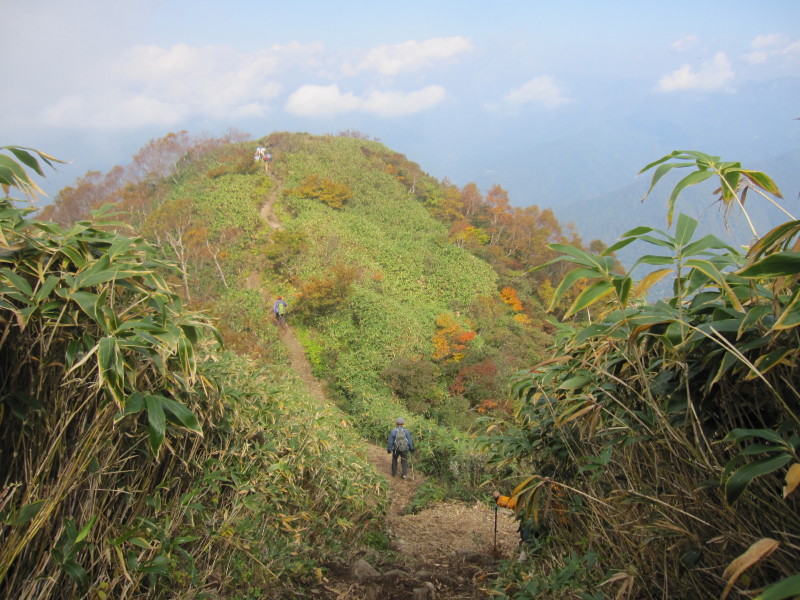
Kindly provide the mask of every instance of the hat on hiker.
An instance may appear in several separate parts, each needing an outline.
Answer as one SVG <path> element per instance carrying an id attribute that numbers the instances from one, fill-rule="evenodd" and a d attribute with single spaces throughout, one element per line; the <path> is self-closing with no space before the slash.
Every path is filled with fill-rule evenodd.
<path id="1" fill-rule="evenodd" d="M 402 425 L 404 424 L 404 420 L 401 416 L 400 418 L 397 418 L 396 422 L 398 425 Z"/>

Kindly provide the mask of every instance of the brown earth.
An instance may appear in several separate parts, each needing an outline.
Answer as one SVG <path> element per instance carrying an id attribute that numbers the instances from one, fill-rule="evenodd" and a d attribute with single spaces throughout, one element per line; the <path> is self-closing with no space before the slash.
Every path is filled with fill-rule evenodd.
<path id="1" fill-rule="evenodd" d="M 514 555 L 519 537 L 513 513 L 504 509 L 496 510 L 484 503 L 443 502 L 434 504 L 416 514 L 405 514 L 419 487 L 426 478 L 412 467 L 406 480 L 391 476 L 391 458 L 385 448 L 369 444 L 368 459 L 387 480 L 391 503 L 386 515 L 386 525 L 391 539 L 390 548 L 395 552 L 387 552 L 385 557 L 370 555 L 371 564 L 361 560 L 353 565 L 330 564 L 326 582 L 308 592 L 308 597 L 318 598 L 355 599 L 471 599 L 488 597 L 483 587 L 490 578 L 499 559 Z M 310 364 L 294 332 L 289 327 L 279 334 L 288 351 L 291 366 L 304 383 L 307 389 L 322 402 L 328 402 L 323 385 L 312 374 Z M 281 225 L 274 215 L 273 206 L 279 192 L 276 185 L 262 207 L 261 215 L 271 227 L 280 229 Z M 253 288 L 259 287 L 259 279 L 256 275 L 248 278 L 247 285 Z"/>

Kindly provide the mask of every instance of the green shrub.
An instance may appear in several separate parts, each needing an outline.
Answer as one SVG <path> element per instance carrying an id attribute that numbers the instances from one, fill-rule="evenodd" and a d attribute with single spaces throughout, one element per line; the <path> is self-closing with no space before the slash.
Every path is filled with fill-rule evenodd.
<path id="1" fill-rule="evenodd" d="M 360 438 L 341 413 L 311 397 L 277 354 L 258 365 L 219 349 L 216 331 L 207 316 L 187 311 L 160 274 L 175 267 L 154 258 L 153 249 L 140 239 L 129 239 L 106 230 L 104 225 L 80 222 L 67 232 L 52 224 L 26 220 L 27 213 L 2 200 L 0 208 L 1 238 L 9 251 L 0 254 L 0 320 L 6 329 L 0 345 L 3 380 L 0 384 L 0 460 L 4 466 L 2 488 L 11 491 L 0 499 L 0 589 L 5 597 L 172 597 L 203 589 L 212 581 L 228 596 L 292 595 L 322 563 L 382 539 L 380 479 L 367 464 Z M 263 305 L 255 291 L 229 289 L 216 308 L 229 333 L 272 343 L 261 317 Z"/>
<path id="2" fill-rule="evenodd" d="M 91 581 L 105 581 L 105 594 L 118 595 L 127 585 L 146 586 L 146 581 L 196 576 L 195 552 L 209 538 L 189 532 L 188 519 L 202 520 L 197 510 L 178 501 L 190 486 L 195 467 L 216 445 L 224 445 L 225 393 L 213 381 L 206 358 L 215 330 L 203 316 L 184 310 L 178 297 L 165 286 L 160 271 L 169 267 L 153 259 L 152 249 L 139 239 L 128 239 L 82 221 L 67 232 L 52 224 L 26 221 L 27 210 L 16 209 L 7 199 L 0 204 L 0 226 L 11 251 L 0 256 L 0 319 L 7 324 L 0 351 L 5 376 L 0 392 L 5 410 L 0 411 L 0 459 L 4 465 L 3 486 L 16 492 L 5 499 L 0 550 L 0 590 L 24 595 L 35 585 L 38 593 L 64 598 L 86 592 Z M 54 564 L 39 559 L 48 552 L 55 531 Z M 117 552 L 127 556 L 125 566 L 116 560 Z"/>
<path id="3" fill-rule="evenodd" d="M 565 326 L 551 357 L 520 376 L 516 387 L 521 404 L 516 421 L 494 438 L 496 461 L 513 467 L 520 507 L 550 531 L 543 559 L 535 561 L 532 573 L 508 573 L 520 590 L 518 597 L 562 597 L 564 582 L 574 589 L 593 590 L 607 577 L 609 593 L 662 597 L 668 585 L 670 598 L 724 597 L 734 585 L 746 593 L 795 576 L 800 558 L 794 541 L 800 531 L 790 465 L 799 464 L 800 428 L 797 373 L 793 366 L 800 352 L 795 305 L 800 269 L 796 249 L 800 222 L 791 220 L 758 239 L 745 256 L 711 234 L 695 240 L 696 221 L 682 214 L 677 219 L 674 234 L 642 226 L 624 234 L 621 241 L 598 256 L 561 245 L 562 260 L 575 265 L 556 290 L 552 305 L 579 279 L 586 282 L 566 313 L 568 317 L 590 306 L 596 310 L 592 324 Z M 669 216 L 682 187 L 718 174 L 724 203 L 749 189 L 780 195 L 768 176 L 700 153 L 674 153 L 648 167 L 659 165 L 653 184 L 672 166 L 698 168 L 678 184 L 670 199 Z M 636 283 L 629 273 L 618 273 L 608 253 L 635 241 L 658 247 L 660 255 L 644 255 L 639 262 L 659 268 Z M 592 549 L 604 571 L 568 568 L 555 558 L 580 546 Z M 674 296 L 648 304 L 639 297 L 666 275 L 674 278 Z M 735 564 L 759 565 L 742 578 Z"/>

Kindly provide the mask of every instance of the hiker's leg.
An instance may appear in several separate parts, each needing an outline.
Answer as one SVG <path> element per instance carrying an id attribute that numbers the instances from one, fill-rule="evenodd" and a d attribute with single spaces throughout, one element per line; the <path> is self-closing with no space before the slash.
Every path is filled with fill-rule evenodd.
<path id="1" fill-rule="evenodd" d="M 397 475 L 397 470 L 398 452 L 393 452 L 392 455 L 391 472 L 393 477 Z"/>
<path id="2" fill-rule="evenodd" d="M 402 465 L 402 477 L 405 478 L 407 474 L 408 464 L 408 451 L 406 451 L 401 453 Z"/>

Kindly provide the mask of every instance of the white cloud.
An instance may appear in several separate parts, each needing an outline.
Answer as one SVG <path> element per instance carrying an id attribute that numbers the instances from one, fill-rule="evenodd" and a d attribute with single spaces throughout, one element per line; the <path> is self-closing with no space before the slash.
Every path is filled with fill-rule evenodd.
<path id="1" fill-rule="evenodd" d="M 387 117 L 412 114 L 433 108 L 445 98 L 445 90 L 439 86 L 429 86 L 413 92 L 381 91 L 372 91 L 361 98 L 350 92 L 343 93 L 336 83 L 327 86 L 307 85 L 301 87 L 289 96 L 285 106 L 286 111 L 299 116 L 321 117 L 335 115 L 348 112 L 365 112 Z"/>
<path id="2" fill-rule="evenodd" d="M 321 44 L 294 44 L 246 53 L 236 51 L 228 47 L 212 46 L 196 47 L 181 44 L 166 48 L 151 46 L 134 47 L 110 65 L 99 63 L 81 82 L 80 89 L 48 104 L 41 111 L 43 123 L 51 127 L 83 127 L 125 129 L 151 125 L 171 127 L 191 118 L 229 119 L 259 117 L 271 111 L 271 105 L 284 88 L 276 79 L 287 71 L 314 68 L 323 49 Z"/>
<path id="3" fill-rule="evenodd" d="M 540 76 L 531 80 L 520 87 L 512 90 L 505 95 L 503 99 L 505 104 L 512 107 L 519 107 L 526 104 L 530 104 L 539 105 L 549 109 L 552 109 L 564 104 L 571 102 L 571 100 L 563 95 L 563 88 L 557 84 L 551 76 Z"/>
<path id="4" fill-rule="evenodd" d="M 398 116 L 418 113 L 434 107 L 443 101 L 446 95 L 444 88 L 434 85 L 430 85 L 414 92 L 371 92 L 364 100 L 362 110 L 382 116 Z"/>
<path id="5" fill-rule="evenodd" d="M 192 119 L 236 120 L 262 117 L 269 113 L 291 79 L 308 75 L 321 76 L 326 58 L 322 43 L 292 44 L 244 53 L 227 46 L 194 46 L 183 44 L 166 47 L 153 45 L 132 47 L 118 56 L 106 56 L 82 70 L 71 88 L 66 89 L 58 96 L 48 98 L 39 111 L 41 123 L 49 127 L 127 130 L 145 126 L 174 127 Z M 320 116 L 357 111 L 387 117 L 414 114 L 431 108 L 442 102 L 446 94 L 442 86 L 430 85 L 411 92 L 376 90 L 360 95 L 341 91 L 337 84 L 327 86 L 309 85 L 298 88 L 285 102 L 285 110 L 297 115 Z M 374 54 L 370 67 L 385 73 L 395 73 L 454 56 L 471 45 L 465 38 L 448 38 L 383 48 L 386 52 Z"/>
<path id="6" fill-rule="evenodd" d="M 698 41 L 698 37 L 695 35 L 687 35 L 677 40 L 671 45 L 672 49 L 679 52 L 683 52 L 695 47 Z"/>
<path id="7" fill-rule="evenodd" d="M 287 112 L 301 116 L 327 116 L 357 110 L 361 100 L 351 93 L 342 93 L 336 83 L 327 86 L 307 85 L 301 87 L 290 95 L 284 107 Z"/>
<path id="8" fill-rule="evenodd" d="M 746 60 L 754 64 L 760 64 L 765 62 L 770 59 L 777 57 L 785 57 L 792 58 L 800 56 L 800 41 L 789 42 L 785 36 L 781 34 L 757 35 L 751 43 L 751 52 L 745 55 Z"/>
<path id="9" fill-rule="evenodd" d="M 89 98 L 79 95 L 73 95 L 65 97 L 44 109 L 41 116 L 42 123 L 51 127 L 61 127 L 93 129 L 131 129 L 141 126 L 155 125 L 169 127 L 178 122 L 186 116 L 185 108 L 144 95 L 124 95 L 117 93 L 111 93 L 100 97 Z"/>
<path id="10" fill-rule="evenodd" d="M 374 71 L 386 76 L 393 76 L 402 72 L 415 71 L 442 61 L 446 61 L 471 50 L 474 46 L 469 39 L 458 36 L 446 38 L 432 39 L 421 42 L 409 41 L 392 46 L 386 45 L 376 47 L 369 51 L 366 56 L 357 66 L 355 70 L 364 71 Z"/>
<path id="11" fill-rule="evenodd" d="M 729 83 L 734 76 L 734 72 L 726 55 L 722 52 L 717 52 L 711 61 L 703 63 L 698 70 L 694 70 L 689 64 L 684 65 L 675 71 L 662 77 L 657 84 L 657 91 L 668 92 L 682 90 L 702 90 L 706 91 L 725 90 L 730 90 Z"/>

